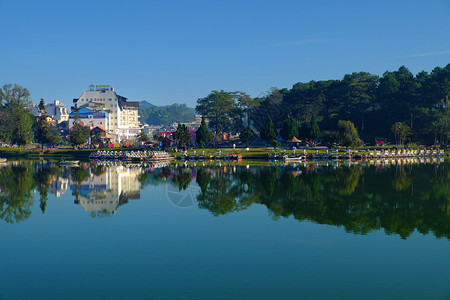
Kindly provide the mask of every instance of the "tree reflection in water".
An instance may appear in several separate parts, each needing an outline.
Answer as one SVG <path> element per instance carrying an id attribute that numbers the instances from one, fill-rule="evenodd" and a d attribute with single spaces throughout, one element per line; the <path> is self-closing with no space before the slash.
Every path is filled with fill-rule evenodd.
<path id="1" fill-rule="evenodd" d="M 33 165 L 29 162 L 25 163 L 3 165 L 0 171 L 0 187 L 1 191 L 0 198 L 0 218 L 9 223 L 20 222 L 29 218 L 31 214 L 31 210 L 34 203 L 34 196 L 32 192 L 35 185 L 33 178 Z"/>
<path id="2" fill-rule="evenodd" d="M 358 166 L 335 168 L 320 168 L 308 172 L 306 168 L 297 170 L 273 167 L 257 167 L 253 168 L 237 167 L 231 172 L 224 172 L 223 168 L 202 168 L 197 171 L 197 183 L 202 191 L 198 198 L 199 207 L 210 210 L 212 214 L 219 215 L 244 209 L 254 203 L 262 204 L 267 207 L 274 218 L 293 216 L 297 220 L 344 227 L 348 232 L 363 234 L 383 228 L 387 234 L 395 233 L 406 239 L 415 230 L 425 234 L 432 232 L 438 237 L 450 238 L 450 215 L 449 211 L 450 197 L 450 171 L 447 163 L 436 166 L 431 165 L 392 167 L 380 170 Z"/>
<path id="3" fill-rule="evenodd" d="M 40 209 L 44 214 L 50 186 L 53 192 L 58 192 L 55 182 L 65 179 L 71 187 L 76 203 L 82 204 L 85 209 L 93 212 L 110 213 L 131 199 L 140 199 L 139 191 L 147 186 L 158 186 L 169 183 L 180 192 L 194 187 L 198 190 L 194 198 L 199 208 L 208 210 L 215 216 L 223 215 L 243 210 L 257 203 L 267 207 L 273 219 L 291 216 L 300 221 L 307 221 L 344 227 L 347 232 L 362 234 L 375 230 L 383 229 L 388 234 L 397 234 L 406 239 L 415 230 L 424 234 L 432 233 L 436 236 L 450 238 L 450 171 L 448 163 L 436 165 L 395 165 L 378 168 L 359 165 L 340 167 L 330 167 L 309 165 L 305 167 L 280 166 L 248 167 L 240 165 L 196 167 L 174 166 L 153 169 L 145 168 L 117 167 L 112 170 L 110 166 L 87 165 L 81 168 L 61 169 L 50 162 L 12 162 L 1 167 L 0 178 L 0 218 L 10 223 L 23 221 L 29 217 L 34 203 L 33 189 L 36 189 L 40 196 Z M 109 187 L 101 187 L 90 184 L 88 180 L 95 180 L 108 172 Z M 120 174 L 121 185 L 129 188 L 120 190 L 114 190 L 115 179 L 110 174 Z M 93 185 L 95 190 L 83 191 L 83 187 Z"/>

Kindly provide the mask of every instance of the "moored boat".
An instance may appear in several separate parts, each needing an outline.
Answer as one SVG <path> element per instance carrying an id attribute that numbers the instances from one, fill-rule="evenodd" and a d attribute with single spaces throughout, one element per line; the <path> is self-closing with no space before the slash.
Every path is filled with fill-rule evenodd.
<path id="1" fill-rule="evenodd" d="M 67 160 L 66 158 L 62 157 L 57 163 L 58 165 L 71 166 L 77 166 L 79 162 L 79 160 Z"/>

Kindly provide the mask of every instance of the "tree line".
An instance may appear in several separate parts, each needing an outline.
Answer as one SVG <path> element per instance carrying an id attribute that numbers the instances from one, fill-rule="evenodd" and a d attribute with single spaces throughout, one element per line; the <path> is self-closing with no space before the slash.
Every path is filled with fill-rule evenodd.
<path id="1" fill-rule="evenodd" d="M 358 143 L 359 138 L 373 144 L 378 139 L 401 143 L 411 141 L 426 144 L 447 144 L 450 133 L 450 110 L 449 105 L 450 83 L 450 63 L 443 68 L 437 67 L 430 73 L 423 71 L 414 76 L 404 65 L 395 71 L 386 71 L 381 77 L 365 72 L 358 72 L 347 74 L 340 80 L 311 81 L 306 83 L 298 82 L 290 89 L 272 88 L 265 96 L 253 98 L 243 92 L 212 91 L 208 96 L 197 100 L 196 111 L 209 119 L 209 129 L 216 134 L 224 132 L 233 133 L 245 132 L 250 124 L 265 139 L 272 141 L 273 133 L 270 127 L 272 121 L 276 135 L 288 140 L 294 136 L 305 139 L 322 139 L 330 141 L 343 141 L 342 131 L 351 136 L 351 144 Z M 359 136 L 354 136 L 352 125 Z"/>
<path id="2" fill-rule="evenodd" d="M 47 121 L 46 106 L 44 99 L 41 99 L 37 108 L 40 114 L 37 118 L 30 112 L 33 106 L 30 97 L 30 92 L 25 88 L 16 84 L 6 84 L 0 90 L 0 142 L 4 142 L 12 145 L 23 146 L 30 144 L 32 142 L 36 142 L 40 143 L 43 149 L 46 144 L 54 145 L 64 142 L 56 126 L 54 126 Z M 88 129 L 75 120 L 75 126 L 71 130 L 68 142 L 75 147 L 88 141 L 89 135 L 89 129 Z"/>

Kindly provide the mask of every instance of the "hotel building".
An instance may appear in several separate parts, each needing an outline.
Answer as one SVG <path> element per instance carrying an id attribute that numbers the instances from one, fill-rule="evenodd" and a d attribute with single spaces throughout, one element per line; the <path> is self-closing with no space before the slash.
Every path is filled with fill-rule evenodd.
<path id="1" fill-rule="evenodd" d="M 105 112 L 108 113 L 107 132 L 109 137 L 113 138 L 114 141 L 119 142 L 123 140 L 136 139 L 141 130 L 139 123 L 139 116 L 138 112 L 139 108 L 139 102 L 135 101 L 127 101 L 127 98 L 119 95 L 115 92 L 113 88 L 108 85 L 90 85 L 88 90 L 84 92 L 79 98 L 73 99 L 74 106 L 73 111 L 69 119 L 74 117 L 73 115 L 75 111 L 84 108 L 88 109 L 95 113 Z M 68 121 L 73 127 L 73 122 Z"/>

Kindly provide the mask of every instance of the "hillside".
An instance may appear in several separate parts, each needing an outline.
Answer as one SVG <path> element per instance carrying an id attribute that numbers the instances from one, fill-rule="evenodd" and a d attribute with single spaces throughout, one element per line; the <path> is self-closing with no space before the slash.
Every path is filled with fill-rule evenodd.
<path id="1" fill-rule="evenodd" d="M 186 106 L 186 104 L 174 104 L 166 106 L 156 106 L 146 101 L 141 101 L 140 104 L 139 111 L 140 119 L 141 123 L 146 123 L 150 125 L 169 125 L 174 123 L 183 122 L 192 122 L 195 117 L 195 110 L 192 108 Z"/>

